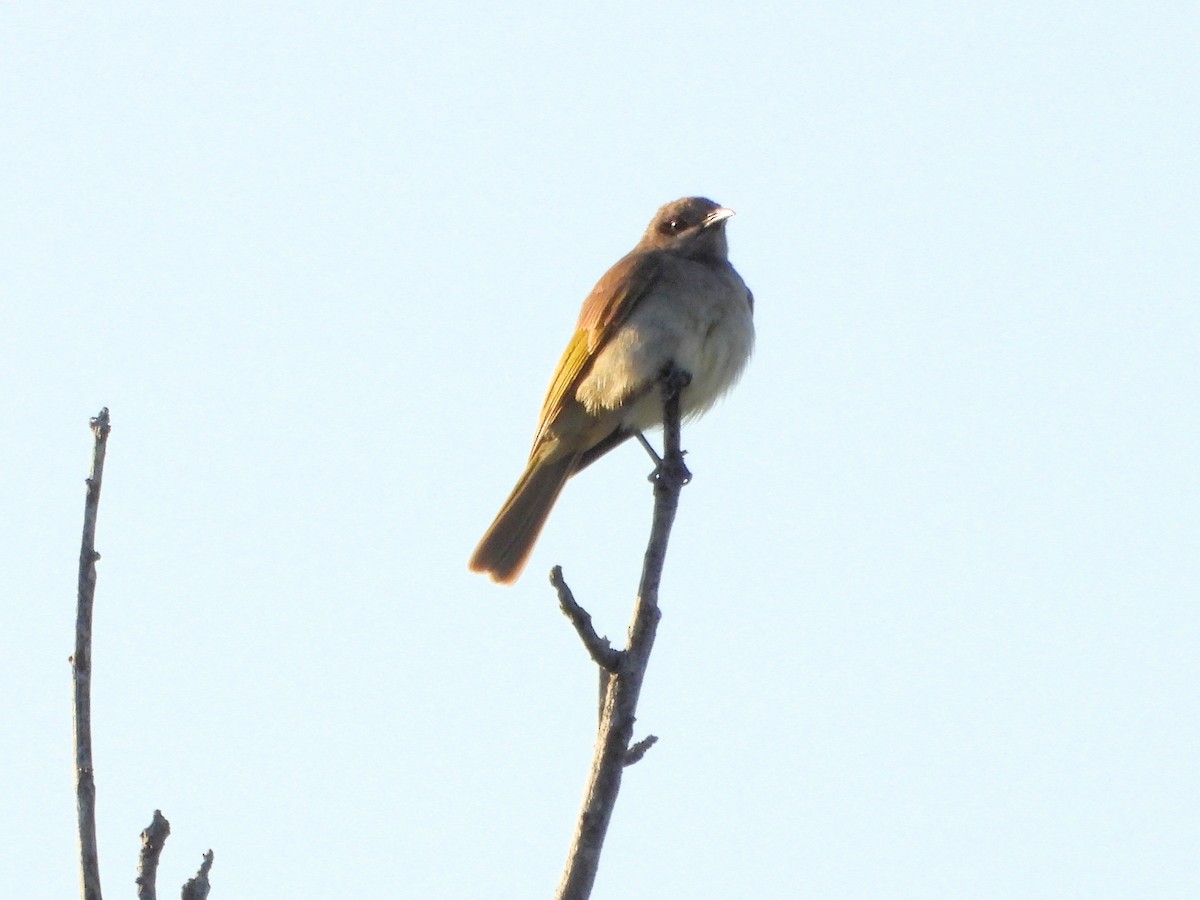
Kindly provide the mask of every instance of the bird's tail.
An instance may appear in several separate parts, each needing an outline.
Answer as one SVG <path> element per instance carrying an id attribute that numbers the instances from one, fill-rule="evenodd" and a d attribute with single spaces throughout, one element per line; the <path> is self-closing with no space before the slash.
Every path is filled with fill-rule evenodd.
<path id="1" fill-rule="evenodd" d="M 497 583 L 512 584 L 519 577 L 552 508 L 570 475 L 575 471 L 579 457 L 576 453 L 556 460 L 531 461 L 494 521 L 481 540 L 470 560 L 469 567 L 472 571 L 486 573 Z"/>

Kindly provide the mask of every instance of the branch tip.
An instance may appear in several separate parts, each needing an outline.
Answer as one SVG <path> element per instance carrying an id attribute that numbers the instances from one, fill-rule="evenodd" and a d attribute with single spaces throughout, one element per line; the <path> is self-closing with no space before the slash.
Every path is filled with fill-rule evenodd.
<path id="1" fill-rule="evenodd" d="M 214 857 L 213 851 L 209 849 L 202 857 L 202 863 L 196 875 L 185 884 L 181 893 L 181 900 L 205 900 L 209 894 L 210 886 L 208 875 L 212 865 Z"/>
<path id="2" fill-rule="evenodd" d="M 136 880 L 138 900 L 156 900 L 156 876 L 160 857 L 165 841 L 170 833 L 170 824 L 157 808 L 153 814 L 151 823 L 141 834 L 142 848 L 139 855 Z"/>

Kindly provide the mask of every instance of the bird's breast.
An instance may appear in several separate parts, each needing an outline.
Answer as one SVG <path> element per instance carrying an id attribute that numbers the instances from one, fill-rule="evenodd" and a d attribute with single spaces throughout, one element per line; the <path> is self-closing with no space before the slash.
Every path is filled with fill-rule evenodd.
<path id="1" fill-rule="evenodd" d="M 620 410 L 623 425 L 640 431 L 661 423 L 661 397 L 653 388 L 665 368 L 672 363 L 690 374 L 693 379 L 683 394 L 681 407 L 685 418 L 703 413 L 738 380 L 750 355 L 754 339 L 749 290 L 731 265 L 673 260 L 597 355 L 576 390 L 576 397 L 593 414 Z"/>

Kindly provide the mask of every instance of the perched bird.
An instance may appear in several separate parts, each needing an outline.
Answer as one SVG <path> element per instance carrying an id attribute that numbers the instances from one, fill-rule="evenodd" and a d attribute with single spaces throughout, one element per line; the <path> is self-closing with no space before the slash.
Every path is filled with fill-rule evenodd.
<path id="1" fill-rule="evenodd" d="M 672 365 L 692 377 L 680 396 L 681 415 L 686 419 L 706 411 L 739 378 L 750 355 L 754 339 L 752 294 L 729 262 L 725 225 L 732 211 L 704 198 L 690 197 L 660 207 L 636 247 L 604 274 L 584 303 L 576 329 L 554 373 L 525 470 L 470 560 L 470 570 L 486 573 L 497 583 L 513 583 L 519 576 L 550 511 L 568 478 L 635 434 L 662 423 L 661 374 Z"/>

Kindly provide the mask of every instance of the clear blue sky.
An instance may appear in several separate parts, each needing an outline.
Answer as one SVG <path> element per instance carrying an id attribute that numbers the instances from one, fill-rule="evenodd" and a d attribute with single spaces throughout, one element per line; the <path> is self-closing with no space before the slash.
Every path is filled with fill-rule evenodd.
<path id="1" fill-rule="evenodd" d="M 102 868 L 109 893 L 131 892 L 139 832 L 159 807 L 173 823 L 160 878 L 169 896 L 214 847 L 213 897 L 545 898 L 556 885 L 592 753 L 596 676 L 544 578 L 557 562 L 603 632 L 622 639 L 650 518 L 646 458 L 623 448 L 570 485 L 521 583 L 505 590 L 465 571 L 466 558 L 522 467 L 545 387 L 585 294 L 665 201 L 698 192 L 732 207 L 731 256 L 757 297 L 758 350 L 739 389 L 683 436 L 696 481 L 685 490 L 662 593 L 664 615 L 638 722 L 662 741 L 628 773 L 603 860 L 596 898 L 1200 897 L 1200 327 L 1199 14 L 1187 3 L 646 4 L 568 9 L 557 3 L 443 3 L 8 3 L 0 14 L 0 372 L 7 390 L 0 456 L 3 766 L 0 884 L 6 897 L 51 900 L 75 892 L 69 657 L 90 416 L 108 405 L 114 422 L 100 521 L 94 690 Z"/>

